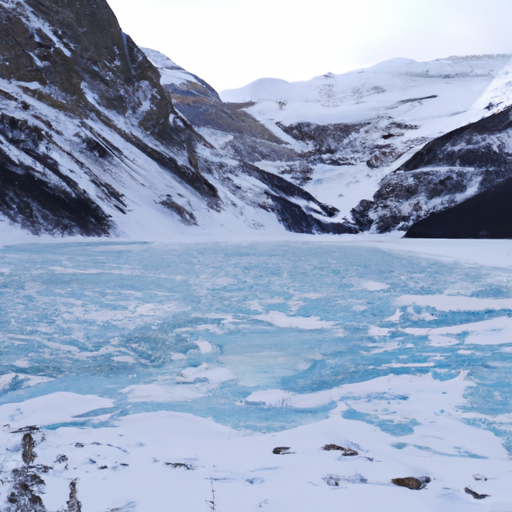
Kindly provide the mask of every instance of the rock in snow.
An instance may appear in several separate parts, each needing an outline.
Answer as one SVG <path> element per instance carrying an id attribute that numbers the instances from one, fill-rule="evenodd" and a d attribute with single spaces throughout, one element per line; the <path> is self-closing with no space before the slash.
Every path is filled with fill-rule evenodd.
<path id="1" fill-rule="evenodd" d="M 468 487 L 467 487 L 464 489 L 465 493 L 470 495 L 474 498 L 480 500 L 489 497 L 489 495 L 485 494 L 480 494 L 474 491 Z"/>
<path id="2" fill-rule="evenodd" d="M 325 451 L 341 451 L 343 456 L 356 456 L 360 454 L 355 450 L 350 448 L 346 448 L 335 444 L 328 444 L 323 447 L 324 452 Z"/>
<path id="3" fill-rule="evenodd" d="M 412 490 L 419 490 L 425 488 L 428 483 L 432 480 L 428 477 L 422 477 L 418 478 L 414 477 L 405 477 L 403 478 L 395 478 L 391 480 L 393 484 L 401 487 L 405 487 Z"/>

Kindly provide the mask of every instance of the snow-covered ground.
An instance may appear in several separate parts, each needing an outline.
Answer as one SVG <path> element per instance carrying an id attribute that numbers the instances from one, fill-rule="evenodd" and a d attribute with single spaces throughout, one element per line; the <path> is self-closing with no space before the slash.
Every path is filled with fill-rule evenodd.
<path id="1" fill-rule="evenodd" d="M 45 482 L 43 500 L 48 510 L 61 510 L 69 498 L 69 485 L 74 480 L 83 511 L 209 510 L 212 499 L 218 511 L 339 509 L 393 511 L 481 510 L 499 512 L 512 511 L 509 483 L 512 471 L 511 369 L 512 363 L 512 244 L 508 241 L 434 241 L 370 237 L 305 238 L 281 242 L 158 244 L 101 242 L 4 246 L 0 251 L 0 355 L 4 372 L 0 379 L 1 475 L 0 497 L 5 502 L 12 490 L 14 468 L 22 466 L 24 427 L 35 425 L 36 468 Z M 421 491 L 395 486 L 390 479 L 408 476 L 432 479 Z M 323 450 L 330 443 L 358 453 L 341 450 Z M 477 500 L 465 489 L 490 496 Z M 278 446 L 291 453 L 272 453 Z"/>

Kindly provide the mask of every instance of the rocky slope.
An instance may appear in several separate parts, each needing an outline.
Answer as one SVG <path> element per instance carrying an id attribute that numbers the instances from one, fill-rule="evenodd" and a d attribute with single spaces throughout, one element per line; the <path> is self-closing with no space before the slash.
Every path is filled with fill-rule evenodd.
<path id="1" fill-rule="evenodd" d="M 512 178 L 504 181 L 450 208 L 434 213 L 412 225 L 404 237 L 415 238 L 501 238 L 512 239 Z"/>
<path id="2" fill-rule="evenodd" d="M 512 103 L 509 75 L 512 71 L 509 55 L 455 57 L 422 63 L 399 58 L 343 75 L 327 74 L 307 82 L 292 83 L 265 78 L 238 90 L 217 93 L 212 87 L 156 51 L 138 48 L 122 30 L 105 0 L 25 0 L 0 3 L 0 233 L 13 224 L 33 234 L 104 236 L 169 240 L 193 234 L 267 232 L 340 233 L 404 231 L 434 212 L 445 210 L 509 178 L 509 107 Z"/>
<path id="3" fill-rule="evenodd" d="M 336 221 L 336 209 L 319 202 L 309 193 L 289 182 L 215 148 L 175 110 L 169 89 L 162 85 L 160 73 L 130 38 L 122 32 L 114 15 L 105 0 L 8 0 L 0 4 L 0 162 L 0 227 L 15 223 L 34 234 L 102 236 L 115 235 L 138 237 L 164 236 L 170 239 L 185 228 L 201 232 L 222 229 L 242 231 L 248 228 L 310 232 L 343 232 L 355 230 Z M 234 108 L 235 124 L 243 121 L 277 147 L 284 145 L 248 115 Z M 205 85 L 213 99 L 217 94 Z M 231 107 L 225 107 L 229 118 Z"/>
<path id="4" fill-rule="evenodd" d="M 510 141 L 512 134 L 512 108 L 508 107 L 481 120 L 445 134 L 429 143 L 395 171 L 385 178 L 371 201 L 363 202 L 354 210 L 354 214 L 361 226 L 373 227 L 377 232 L 385 232 L 394 229 L 405 229 L 434 212 L 446 210 L 460 203 L 470 197 L 475 196 L 512 177 L 512 148 Z M 486 229 L 480 227 L 470 236 L 471 231 L 461 225 L 463 218 L 458 218 L 461 223 L 460 234 L 467 233 L 469 237 L 478 237 L 480 232 L 494 232 L 490 225 Z M 442 236 L 458 237 L 454 225 Z M 466 217 L 468 223 L 475 224 L 476 218 Z M 483 211 L 476 209 L 472 214 L 481 215 Z M 448 219 L 447 215 L 434 217 L 438 219 Z M 477 208 L 485 209 L 486 200 Z M 466 204 L 477 206 L 478 202 L 473 201 Z M 420 232 L 416 229 L 412 229 L 409 234 Z M 493 207 L 503 203 L 499 200 Z M 503 192 L 506 188 L 497 189 Z"/>
<path id="5" fill-rule="evenodd" d="M 254 104 L 250 102 L 223 102 L 217 92 L 208 84 L 197 76 L 186 71 L 164 55 L 154 50 L 148 49 L 143 49 L 147 57 L 159 70 L 161 74 L 161 82 L 164 88 L 171 93 L 175 107 L 186 120 L 200 133 L 217 147 L 222 147 L 223 151 L 228 151 L 233 157 L 254 163 L 265 159 L 296 160 L 298 156 L 288 143 L 275 134 L 245 110 Z"/>

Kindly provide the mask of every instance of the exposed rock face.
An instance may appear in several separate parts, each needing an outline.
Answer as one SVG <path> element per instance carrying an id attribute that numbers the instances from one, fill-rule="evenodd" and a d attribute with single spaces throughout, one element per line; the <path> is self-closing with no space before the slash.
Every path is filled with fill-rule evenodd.
<path id="1" fill-rule="evenodd" d="M 290 231 L 304 233 L 328 233 L 332 234 L 357 233 L 358 229 L 347 223 L 329 223 L 321 218 L 334 218 L 338 212 L 334 207 L 321 203 L 308 192 L 277 175 L 262 170 L 254 166 L 247 165 L 248 172 L 262 182 L 267 185 L 269 189 L 266 193 L 270 201 L 266 206 L 262 203 L 262 207 L 274 212 L 284 226 Z M 301 202 L 305 206 L 298 206 Z"/>
<path id="2" fill-rule="evenodd" d="M 42 94 L 42 99 L 52 106 L 57 102 L 60 108 L 66 108 L 74 114 L 87 119 L 92 111 L 105 109 L 134 118 L 149 132 L 165 137 L 171 136 L 171 127 L 168 122 L 168 116 L 172 110 L 172 103 L 160 84 L 158 71 L 149 63 L 144 54 L 120 28 L 114 14 L 104 0 L 26 0 L 22 2 L 5 2 L 0 7 L 0 17 L 2 25 L 0 77 L 21 82 L 34 82 L 49 88 L 46 93 L 39 88 L 37 94 Z"/>
<path id="3" fill-rule="evenodd" d="M 190 165 L 180 164 L 177 157 L 146 143 L 145 136 L 171 147 L 174 152 L 190 153 L 191 134 L 182 127 L 174 127 L 168 122 L 169 114 L 174 111 L 170 97 L 160 84 L 158 72 L 128 36 L 123 34 L 112 11 L 104 0 L 71 1 L 28 0 L 24 2 L 6 2 L 0 5 L 0 19 L 2 24 L 0 76 L 3 80 L 0 86 L 1 107 L 0 134 L 5 142 L 0 148 L 2 171 L 1 176 L 0 211 L 10 220 L 37 234 L 44 232 L 67 235 L 101 236 L 111 232 L 114 224 L 108 211 L 94 195 L 100 195 L 115 209 L 124 213 L 127 207 L 122 198 L 123 194 L 104 176 L 115 159 L 123 159 L 123 145 L 132 146 L 175 175 L 210 200 L 218 200 L 216 189 Z M 114 134 L 121 140 L 111 141 Z M 86 190 L 92 184 L 93 194 Z"/>
<path id="4" fill-rule="evenodd" d="M 510 237 L 506 224 L 510 216 L 507 199 L 509 187 L 504 182 L 502 186 L 497 185 L 512 177 L 512 147 L 509 141 L 512 133 L 512 107 L 503 111 L 448 133 L 432 141 L 394 172 L 386 177 L 371 201 L 361 202 L 352 212 L 354 221 L 362 230 L 371 228 L 380 233 L 396 229 L 406 230 L 415 223 L 420 223 L 408 232 L 408 236 L 449 237 Z M 473 196 L 477 197 L 458 206 L 454 206 Z M 419 222 L 428 216 L 430 220 Z M 481 193 L 492 188 L 488 194 Z M 441 211 L 445 214 L 434 214 Z"/>
<path id="5" fill-rule="evenodd" d="M 223 104 L 214 90 L 199 79 L 195 91 L 163 86 L 159 70 L 122 30 L 105 0 L 7 0 L 0 5 L 0 199 L 0 218 L 19 225 L 35 234 L 102 236 L 128 232 L 134 223 L 162 233 L 177 227 L 176 221 L 187 226 L 222 225 L 219 214 L 224 211 L 234 221 L 258 229 L 271 211 L 287 229 L 309 232 L 335 232 L 353 229 L 333 220 L 335 210 L 324 206 L 310 195 L 284 180 L 277 186 L 264 173 L 240 160 L 241 155 L 262 150 L 243 142 L 257 138 L 277 152 L 286 150 L 283 142 L 238 107 Z M 228 126 L 240 136 L 229 151 L 216 150 L 173 106 L 171 91 L 184 110 L 189 101 L 214 105 L 214 112 L 194 110 L 203 126 Z"/>
<path id="6" fill-rule="evenodd" d="M 39 126 L 31 125 L 12 116 L 0 115 L 0 134 L 26 154 L 32 157 L 27 163 L 13 160 L 5 150 L 0 147 L 0 212 L 14 223 L 18 223 L 27 230 L 35 234 L 45 232 L 71 235 L 77 233 L 87 236 L 99 236 L 108 234 L 112 226 L 110 218 L 72 178 L 62 173 L 56 160 L 40 150 L 46 135 Z M 48 174 L 52 173 L 58 184 L 57 188 L 40 175 L 33 172 L 33 166 L 39 164 Z"/>
<path id="7" fill-rule="evenodd" d="M 299 158 L 295 151 L 287 144 L 251 115 L 244 110 L 254 104 L 251 103 L 224 103 L 220 98 L 217 92 L 205 81 L 193 74 L 188 72 L 159 52 L 149 49 L 143 49 L 150 61 L 160 70 L 162 86 L 171 93 L 175 107 L 184 118 L 195 128 L 202 132 L 207 131 L 217 131 L 227 138 L 221 142 L 223 150 L 231 154 L 230 156 L 252 163 L 262 160 L 279 160 L 294 161 Z"/>
<path id="8" fill-rule="evenodd" d="M 340 451 L 342 452 L 342 456 L 356 456 L 360 454 L 355 450 L 350 448 L 343 447 L 335 444 L 328 444 L 323 447 L 324 452 L 325 451 Z"/>
<path id="9" fill-rule="evenodd" d="M 439 212 L 433 213 L 426 218 L 412 225 L 404 236 L 410 238 L 479 238 L 512 239 L 512 179 L 508 179 L 473 197 L 455 206 Z"/>
<path id="10" fill-rule="evenodd" d="M 341 166 L 357 165 L 365 162 L 370 169 L 376 169 L 391 164 L 407 151 L 418 144 L 417 140 L 408 141 L 404 144 L 400 139 L 406 131 L 417 130 L 417 126 L 378 119 L 359 123 L 340 123 L 323 125 L 305 122 L 288 125 L 277 123 L 282 130 L 296 140 L 307 144 L 309 149 L 301 154 L 311 165 L 322 164 Z"/>

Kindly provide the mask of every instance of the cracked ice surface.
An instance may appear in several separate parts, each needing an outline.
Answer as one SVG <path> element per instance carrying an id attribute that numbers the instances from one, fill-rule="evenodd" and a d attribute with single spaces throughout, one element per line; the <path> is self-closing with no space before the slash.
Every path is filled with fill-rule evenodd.
<path id="1" fill-rule="evenodd" d="M 512 270 L 429 259 L 355 244 L 272 243 L 159 245 L 155 244 L 92 243 L 15 246 L 0 248 L 0 418 L 8 450 L 0 463 L 3 472 L 14 465 L 17 437 L 11 431 L 29 425 L 43 426 L 47 439 L 36 448 L 41 463 L 56 466 L 47 480 L 45 503 L 50 511 L 64 506 L 69 479 L 79 477 L 78 490 L 85 511 L 128 510 L 165 510 L 171 495 L 177 510 L 207 510 L 204 500 L 211 499 L 210 475 L 218 488 L 219 510 L 311 510 L 320 505 L 332 511 L 342 499 L 356 510 L 374 508 L 384 499 L 393 500 L 393 510 L 440 510 L 444 505 L 460 511 L 472 510 L 476 502 L 462 490 L 466 486 L 492 496 L 477 506 L 485 510 L 508 510 L 512 444 Z M 428 476 L 434 480 L 418 494 L 389 484 L 392 477 Z M 353 458 L 320 450 L 327 442 L 355 448 L 360 455 Z M 275 446 L 290 446 L 293 454 L 277 456 L 271 453 Z M 52 463 L 63 452 L 70 458 L 66 469 Z M 174 468 L 175 462 L 195 467 L 191 471 Z M 475 481 L 472 474 L 486 474 L 487 480 Z M 327 480 L 341 483 L 337 488 L 325 484 Z"/>

